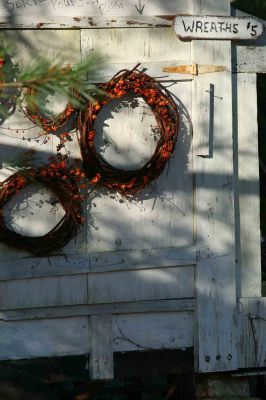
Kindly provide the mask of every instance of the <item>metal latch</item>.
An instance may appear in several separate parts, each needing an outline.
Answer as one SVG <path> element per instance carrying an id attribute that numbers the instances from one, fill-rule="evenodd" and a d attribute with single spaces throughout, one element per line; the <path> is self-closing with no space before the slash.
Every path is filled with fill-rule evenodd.
<path id="1" fill-rule="evenodd" d="M 226 71 L 227 71 L 227 68 L 223 66 L 209 65 L 199 65 L 195 63 L 188 65 L 181 65 L 164 67 L 162 68 L 162 72 L 174 73 L 185 74 L 195 75 L 211 73 Z"/>

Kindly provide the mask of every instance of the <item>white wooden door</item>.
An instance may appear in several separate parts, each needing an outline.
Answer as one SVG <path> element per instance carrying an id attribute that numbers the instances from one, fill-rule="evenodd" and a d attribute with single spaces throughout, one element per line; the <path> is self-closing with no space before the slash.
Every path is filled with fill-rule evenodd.
<path id="1" fill-rule="evenodd" d="M 193 13 L 229 15 L 229 0 L 223 0 L 211 7 L 208 1 L 193 1 L 194 10 L 184 1 L 149 1 L 145 3 L 126 0 L 119 2 L 74 2 L 52 1 L 45 16 L 43 3 L 32 3 L 32 19 L 25 18 L 30 6 L 26 4 L 17 11 L 17 2 L 7 1 L 13 27 L 45 28 L 53 26 L 61 30 L 48 30 L 11 31 L 17 37 L 16 60 L 26 66 L 35 51 L 41 51 L 53 60 L 60 52 L 73 62 L 95 50 L 100 50 L 106 61 L 101 77 L 106 80 L 123 67 L 131 68 L 138 63 L 167 87 L 176 99 L 180 117 L 179 135 L 173 158 L 160 177 L 136 199 L 128 200 L 116 194 L 97 189 L 88 193 L 84 209 L 87 219 L 77 238 L 73 240 L 56 256 L 37 258 L 1 244 L 1 258 L 0 279 L 2 318 L 13 322 L 2 322 L 4 335 L 1 358 L 21 358 L 31 356 L 91 353 L 93 378 L 106 378 L 112 376 L 109 368 L 112 351 L 192 347 L 195 338 L 196 368 L 200 371 L 228 370 L 237 368 L 235 330 L 234 220 L 232 198 L 232 128 L 230 42 L 181 42 L 176 36 L 169 20 L 169 15 Z M 154 118 L 146 104 L 141 99 L 128 98 L 104 108 L 95 124 L 99 135 L 99 149 L 109 162 L 120 167 L 135 168 L 149 158 L 155 146 Z M 38 131 L 20 112 L 16 112 L 0 126 L 2 166 L 19 150 L 37 148 L 44 160 L 55 151 L 58 140 L 54 135 L 46 144 L 27 139 L 38 136 Z M 36 208 L 25 216 L 24 205 L 19 211 L 16 202 L 13 206 L 13 215 L 23 232 L 29 232 L 32 225 L 42 233 L 55 222 L 49 211 L 42 207 L 36 218 Z M 228 71 L 195 78 L 191 75 L 162 73 L 162 68 L 173 65 L 186 65 L 192 63 L 224 65 Z M 13 353 L 12 344 L 18 331 L 22 338 L 33 337 L 36 345 L 29 348 L 23 339 L 16 344 L 17 352 Z M 41 345 L 37 332 L 43 332 L 43 321 L 47 321 L 43 342 L 57 339 L 54 348 Z M 71 157 L 81 157 L 75 135 L 68 145 Z M 106 369 L 100 372 L 96 367 L 99 357 L 105 361 Z M 92 29 L 62 30 L 71 26 Z M 196 324 L 193 322 L 196 296 Z M 85 339 L 87 328 L 90 333 L 90 340 Z M 157 333 L 151 338 L 150 327 Z M 33 46 L 25 47 L 25 42 L 30 42 Z M 8 172 L 2 168 L 2 178 Z"/>
<path id="2" fill-rule="evenodd" d="M 160 2 L 145 5 L 150 23 L 136 22 L 139 14 L 133 3 L 125 8 L 116 12 L 123 28 L 109 27 L 115 25 L 113 16 L 96 14 L 102 29 L 7 31 L 12 40 L 16 39 L 13 60 L 26 67 L 36 52 L 45 54 L 53 61 L 60 53 L 73 63 L 95 50 L 100 51 L 106 62 L 98 80 L 105 81 L 122 68 L 131 68 L 140 63 L 140 67 L 168 88 L 176 100 L 180 118 L 179 134 L 173 158 L 160 177 L 135 198 L 130 200 L 100 188 L 92 191 L 90 186 L 84 206 L 86 222 L 78 235 L 58 254 L 47 257 L 34 257 L 27 252 L 14 250 L 1 242 L 1 260 L 0 277 L 2 318 L 10 322 L 2 322 L 2 359 L 43 356 L 91 353 L 93 377 L 110 377 L 108 370 L 95 372 L 92 361 L 99 358 L 99 351 L 109 366 L 110 352 L 166 348 L 184 348 L 193 346 L 194 268 L 196 261 L 194 222 L 192 118 L 192 89 L 193 75 L 163 74 L 162 69 L 170 65 L 191 63 L 191 44 L 178 41 L 168 20 L 155 17 L 163 8 Z M 120 101 L 113 102 L 101 112 L 96 122 L 99 150 L 108 161 L 117 167 L 136 168 L 151 157 L 156 145 L 156 122 L 147 104 L 141 99 L 128 96 Z M 19 152 L 34 148 L 44 162 L 55 150 L 59 139 L 54 135 L 46 142 L 40 132 L 23 114 L 16 110 L 0 127 L 1 137 L 2 179 L 10 172 L 6 169 L 10 159 L 16 157 Z M 26 234 L 43 234 L 54 225 L 56 215 L 43 203 L 39 208 L 39 201 L 44 199 L 46 191 L 42 188 L 39 194 L 21 199 L 14 199 L 10 216 L 15 220 L 14 229 Z M 74 131 L 72 141 L 67 144 L 71 158 L 80 157 L 79 148 Z M 189 10 L 184 2 L 174 6 L 169 2 L 164 5 L 168 14 Z M 28 6 L 15 13 L 15 27 L 28 26 L 23 14 Z M 138 26 L 132 28 L 126 15 L 132 15 L 132 22 Z M 26 340 L 29 336 L 35 345 L 29 347 Z M 47 346 L 49 340 L 54 342 L 54 346 Z M 44 24 L 52 19 L 47 17 Z M 105 314 L 102 318 L 96 314 Z M 17 340 L 17 331 L 21 339 Z M 103 330 L 107 335 L 100 335 Z"/>

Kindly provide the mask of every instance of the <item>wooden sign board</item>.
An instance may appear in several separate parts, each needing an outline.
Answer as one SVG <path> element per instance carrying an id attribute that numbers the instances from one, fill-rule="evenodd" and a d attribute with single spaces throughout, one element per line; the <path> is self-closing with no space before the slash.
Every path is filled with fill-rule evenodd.
<path id="1" fill-rule="evenodd" d="M 190 9 L 187 0 L 179 0 L 178 2 L 171 0 L 0 0 L 0 19 L 1 29 L 6 28 L 35 28 L 39 29 L 52 28 L 85 28 L 106 27 L 147 26 L 156 26 L 158 25 L 171 26 L 172 20 L 177 15 L 190 13 Z M 167 16 L 166 20 L 163 16 Z"/>
<path id="2" fill-rule="evenodd" d="M 263 33 L 263 23 L 252 17 L 236 17 L 214 16 L 177 16 L 174 21 L 174 29 L 180 39 L 203 39 L 232 40 L 243 40 L 256 39 Z"/>

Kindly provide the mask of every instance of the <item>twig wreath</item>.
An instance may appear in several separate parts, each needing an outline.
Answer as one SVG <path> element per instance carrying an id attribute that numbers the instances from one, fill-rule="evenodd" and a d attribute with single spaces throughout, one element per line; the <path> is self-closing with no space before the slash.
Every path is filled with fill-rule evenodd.
<path id="1" fill-rule="evenodd" d="M 100 89 L 105 93 L 103 98 L 99 101 L 95 103 L 88 103 L 86 109 L 80 113 L 78 122 L 80 135 L 79 140 L 83 162 L 83 167 L 87 177 L 92 184 L 100 183 L 108 189 L 114 190 L 125 196 L 133 195 L 140 191 L 161 174 L 167 162 L 172 156 L 177 138 L 179 127 L 179 117 L 176 104 L 170 92 L 157 81 L 153 78 L 138 70 L 139 63 L 133 70 L 121 70 L 107 83 L 100 86 Z M 94 123 L 98 115 L 102 108 L 114 99 L 120 98 L 130 91 L 138 96 L 142 96 L 145 101 L 150 107 L 154 114 L 160 131 L 160 137 L 153 155 L 141 168 L 134 170 L 126 170 L 117 168 L 110 165 L 101 155 L 97 153 L 94 144 L 96 133 L 94 127 Z"/>
<path id="2" fill-rule="evenodd" d="M 47 166 L 36 169 L 31 168 L 22 170 L 11 175 L 0 184 L 0 240 L 13 247 L 25 250 L 40 256 L 47 255 L 55 251 L 63 248 L 68 242 L 72 238 L 76 235 L 79 227 L 83 223 L 81 204 L 83 197 L 80 193 L 78 182 L 82 179 L 84 175 L 79 168 L 68 169 L 66 158 L 53 157 Z M 26 186 L 33 183 L 40 183 L 49 188 L 61 205 L 65 212 L 62 218 L 53 229 L 43 236 L 35 237 L 24 236 L 11 229 L 4 216 L 4 207 L 13 196 Z"/>
<path id="3" fill-rule="evenodd" d="M 60 129 L 66 126 L 70 119 L 76 112 L 75 106 L 70 103 L 72 102 L 68 102 L 64 110 L 60 113 L 56 115 L 51 116 L 47 115 L 42 111 L 34 100 L 39 94 L 37 89 L 26 89 L 24 99 L 26 103 L 26 107 L 22 107 L 22 109 L 27 118 L 37 125 L 41 127 L 45 132 L 50 133 L 55 132 Z"/>

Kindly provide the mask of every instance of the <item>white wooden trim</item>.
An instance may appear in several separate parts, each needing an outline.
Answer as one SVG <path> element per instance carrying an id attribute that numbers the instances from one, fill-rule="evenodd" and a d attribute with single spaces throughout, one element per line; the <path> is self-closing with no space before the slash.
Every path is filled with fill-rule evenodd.
<path id="1" fill-rule="evenodd" d="M 29 0 L 25 2 L 18 0 L 2 0 L 0 7 L 0 18 L 1 28 L 11 27 L 14 28 L 58 28 L 62 29 L 67 28 L 85 28 L 106 27 L 115 26 L 119 27 L 138 26 L 170 25 L 169 16 L 173 16 L 179 13 L 189 13 L 189 7 L 186 0 L 179 0 L 178 2 L 170 0 L 127 0 L 115 1 L 107 0 L 103 1 L 85 0 L 76 0 L 72 1 L 62 0 L 46 0 L 38 1 Z M 167 19 L 162 17 L 167 15 Z"/>
<path id="2" fill-rule="evenodd" d="M 92 345 L 94 353 L 91 358 L 96 376 L 103 379 L 112 377 L 112 352 L 170 349 L 184 349 L 193 347 L 193 313 L 189 311 L 185 312 L 164 312 L 156 311 L 145 313 L 124 313 L 109 315 L 107 314 L 81 317 L 37 319 L 28 321 L 0 321 L 1 337 L 0 360 L 26 359 L 40 357 L 50 357 L 74 355 L 89 355 Z"/>
<path id="3" fill-rule="evenodd" d="M 239 368 L 253 368 L 266 367 L 266 298 L 256 298 L 241 298 L 239 301 L 239 330 L 240 334 L 239 341 Z"/>
<path id="4" fill-rule="evenodd" d="M 236 310 L 235 275 L 234 226 L 233 192 L 232 185 L 233 174 L 232 135 L 232 90 L 231 67 L 231 42 L 217 41 L 193 41 L 193 47 L 194 57 L 193 62 L 200 64 L 214 64 L 225 66 L 227 71 L 195 77 L 195 86 L 193 96 L 193 119 L 195 146 L 196 195 L 196 227 L 197 247 L 207 246 L 212 254 L 219 249 L 220 254 L 229 254 L 226 256 L 211 258 L 199 261 L 196 267 L 196 321 L 195 350 L 196 356 L 195 369 L 200 372 L 210 372 L 237 369 L 236 330 L 235 314 Z M 194 0 L 194 15 L 205 15 L 209 13 L 216 15 L 230 15 L 230 1 L 226 0 L 211 3 L 206 0 Z"/>
<path id="5" fill-rule="evenodd" d="M 102 18 L 98 17 L 85 16 L 78 14 L 72 17 L 68 16 L 63 16 L 39 18 L 36 20 L 19 16 L 11 23 L 5 19 L 0 17 L 1 29 L 38 29 L 36 30 L 45 29 L 84 29 L 107 28 L 144 28 L 142 27 L 151 28 L 156 27 L 160 28 L 171 27 L 174 16 L 169 18 L 153 16 L 135 17 L 131 15 L 118 17 L 114 16 L 110 16 Z"/>
<path id="6" fill-rule="evenodd" d="M 238 288 L 238 297 L 244 297 L 261 296 L 261 269 L 260 228 L 260 208 L 259 185 L 259 168 L 258 145 L 257 103 L 256 74 L 245 74 L 237 74 L 237 93 L 233 92 L 233 96 L 237 96 L 237 131 L 234 138 L 238 139 L 238 148 L 236 148 L 236 157 L 238 157 L 238 167 L 236 185 L 238 190 L 239 212 L 239 226 L 240 230 L 235 233 L 239 236 L 239 247 L 237 257 L 237 264 L 238 278 L 241 282 L 237 282 Z"/>
<path id="7" fill-rule="evenodd" d="M 111 315 L 94 315 L 90 317 L 90 376 L 91 380 L 108 380 L 113 379 L 113 362 L 112 339 L 112 320 Z"/>
<path id="8" fill-rule="evenodd" d="M 97 272 L 106 272 L 116 270 L 134 270 L 146 268 L 159 268 L 173 266 L 191 265 L 196 263 L 196 249 L 192 246 L 177 249 L 171 248 L 144 250 L 136 250 L 94 253 L 79 256 L 75 255 L 62 255 L 50 257 L 35 257 L 16 260 L 6 260 L 0 262 L 0 281 L 19 279 L 55 276 L 79 274 Z"/>
<path id="9" fill-rule="evenodd" d="M 50 307 L 1 311 L 0 314 L 0 320 L 7 321 L 11 321 L 43 319 L 87 316 L 98 314 L 146 313 L 153 312 L 168 312 L 189 311 L 193 311 L 195 308 L 195 299 L 176 299 L 174 300 L 165 300 L 143 301 L 109 304 L 83 305 L 56 307 Z"/>
<path id="10" fill-rule="evenodd" d="M 240 43 L 234 47 L 233 56 L 233 71 L 239 73 L 266 73 L 266 21 L 259 20 L 264 26 L 264 31 L 260 38 L 251 44 L 247 42 Z M 250 16 L 250 14 L 245 13 L 239 10 L 235 10 L 237 16 Z"/>

